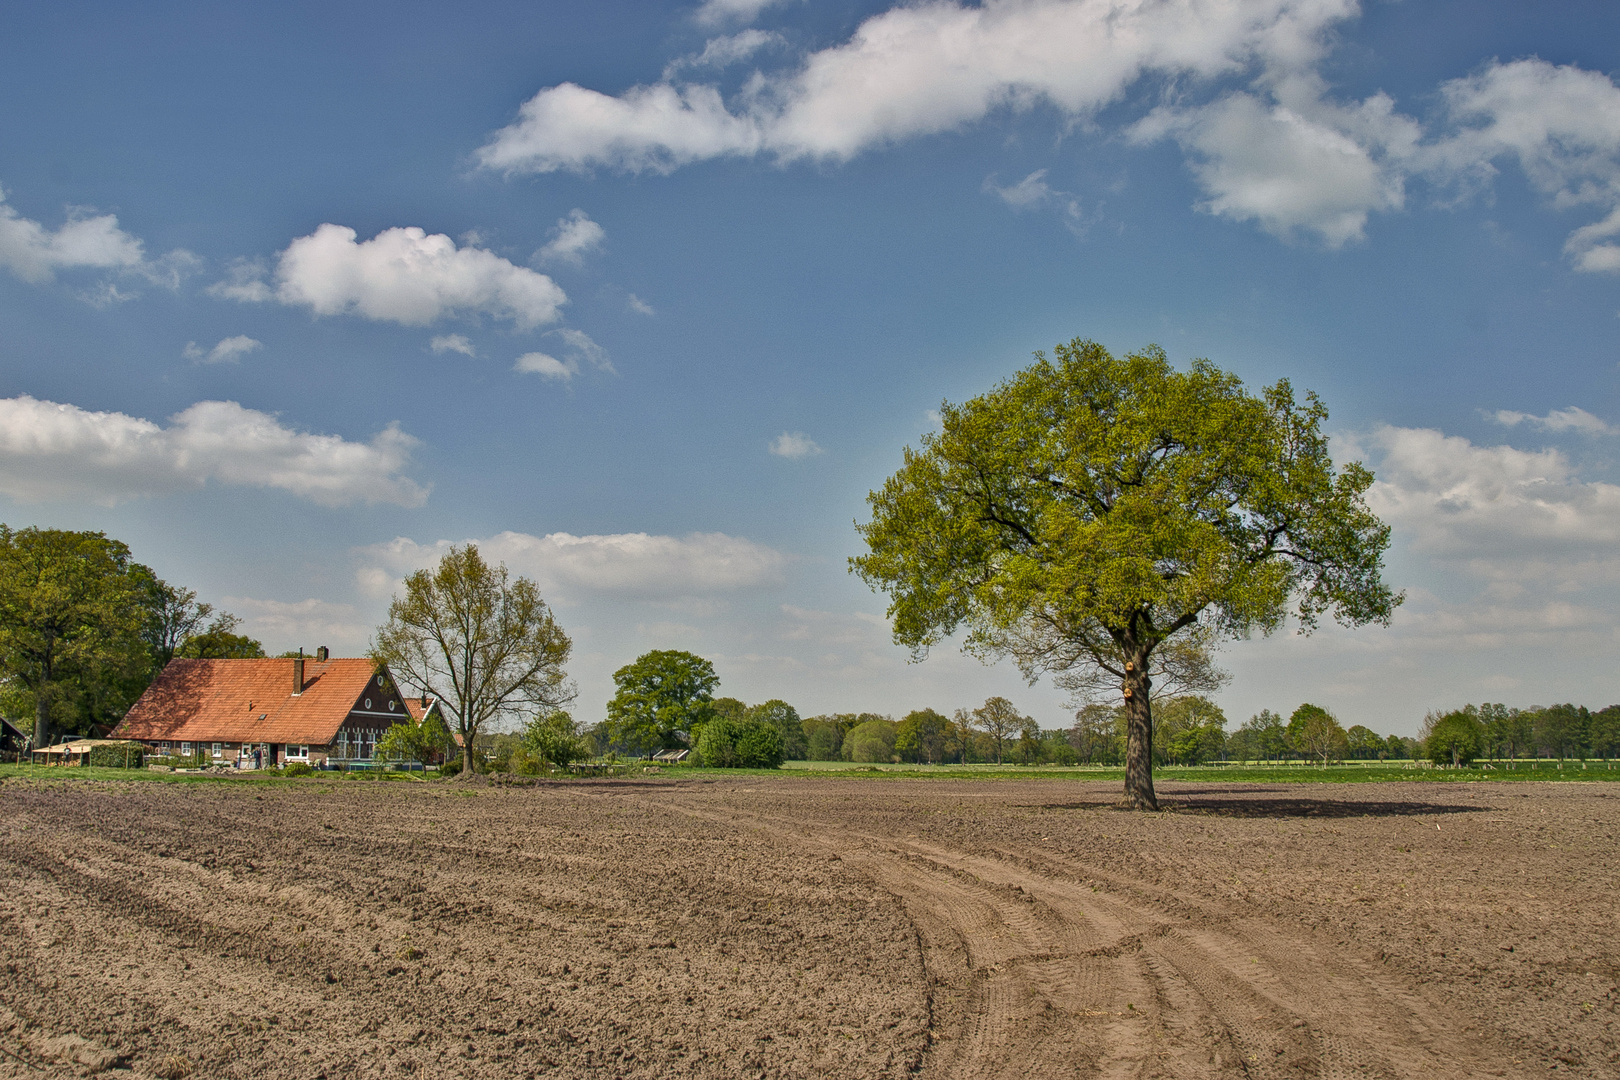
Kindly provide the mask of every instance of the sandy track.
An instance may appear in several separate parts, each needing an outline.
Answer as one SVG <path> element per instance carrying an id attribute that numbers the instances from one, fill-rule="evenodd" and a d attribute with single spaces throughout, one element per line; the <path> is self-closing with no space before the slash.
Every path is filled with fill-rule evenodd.
<path id="1" fill-rule="evenodd" d="M 1601 785 L 1246 789 L 1182 786 L 1174 814 L 1114 812 L 1110 787 L 1077 784 L 818 781 L 786 779 L 744 782 L 611 784 L 508 790 L 318 782 L 278 787 L 6 783 L 0 790 L 0 1077 L 118 1070 L 203 1076 L 462 1076 L 1387 1077 L 1616 1075 L 1615 827 L 1620 805 Z"/>

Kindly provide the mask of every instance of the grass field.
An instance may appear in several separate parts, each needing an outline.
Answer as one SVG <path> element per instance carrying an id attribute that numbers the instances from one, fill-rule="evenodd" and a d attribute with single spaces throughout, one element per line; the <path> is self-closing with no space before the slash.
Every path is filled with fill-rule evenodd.
<path id="1" fill-rule="evenodd" d="M 1434 768 L 1419 762 L 1352 762 L 1323 767 L 1307 764 L 1218 764 L 1199 766 L 1165 766 L 1154 770 L 1158 780 L 1236 783 L 1353 783 L 1407 781 L 1446 782 L 1618 782 L 1620 777 L 1615 760 L 1557 761 L 1484 762 L 1472 768 Z M 657 775 L 664 778 L 733 777 L 752 775 L 786 775 L 799 778 L 986 780 L 1064 779 L 1123 782 L 1124 768 L 1111 766 L 870 764 L 835 761 L 788 761 L 778 770 L 711 769 L 689 766 L 664 767 Z M 92 767 L 54 767 L 25 765 L 0 765 L 0 781 L 10 777 L 112 780 L 134 779 L 176 783 L 202 783 L 221 780 L 235 783 L 280 784 L 300 782 L 298 778 L 278 777 L 243 770 L 232 774 L 172 773 Z M 425 782 L 421 774 L 397 773 L 337 774 L 317 773 L 326 782 Z M 563 776 L 552 778 L 564 783 L 575 778 Z M 632 775 L 630 779 L 649 779 L 653 777 Z"/>
<path id="2" fill-rule="evenodd" d="M 1201 766 L 1166 766 L 1155 769 L 1155 779 L 1258 783 L 1298 782 L 1313 783 L 1329 782 L 1348 783 L 1402 781 L 1450 782 L 1471 781 L 1620 781 L 1620 771 L 1613 761 L 1570 762 L 1483 763 L 1473 768 L 1434 768 L 1418 762 L 1353 762 L 1324 767 L 1307 764 L 1217 764 Z M 884 778 L 1016 779 L 1065 778 L 1124 781 L 1124 767 L 1102 766 L 942 765 L 895 764 L 871 765 L 843 762 L 793 762 L 784 763 L 783 768 L 796 774 Z"/>

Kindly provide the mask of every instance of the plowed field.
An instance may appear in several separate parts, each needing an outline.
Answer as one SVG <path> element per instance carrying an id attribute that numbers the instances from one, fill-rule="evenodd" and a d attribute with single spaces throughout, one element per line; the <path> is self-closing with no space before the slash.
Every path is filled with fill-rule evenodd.
<path id="1" fill-rule="evenodd" d="M 1329 1077 L 1620 1076 L 1617 793 L 1606 784 L 1161 785 L 1169 812 L 1149 816 L 1116 810 L 1117 786 L 1074 782 L 894 781 L 750 777 L 505 787 L 343 781 L 142 783 L 8 781 L 0 786 L 0 1077 L 116 1073 L 158 1077 L 1009 1077 Z"/>

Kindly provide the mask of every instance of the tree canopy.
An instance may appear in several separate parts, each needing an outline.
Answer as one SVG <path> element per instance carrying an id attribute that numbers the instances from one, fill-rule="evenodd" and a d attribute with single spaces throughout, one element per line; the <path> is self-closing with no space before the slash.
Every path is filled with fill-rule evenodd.
<path id="1" fill-rule="evenodd" d="M 14 529 L 0 524 L 0 667 L 10 688 L 28 698 L 34 713 L 34 745 L 48 744 L 53 726 L 81 729 L 92 722 L 112 723 L 139 695 L 152 675 L 152 659 L 141 634 L 150 624 L 148 601 L 155 575 L 133 560 L 128 546 L 101 533 L 32 528 Z"/>
<path id="2" fill-rule="evenodd" d="M 1374 476 L 1358 462 L 1335 469 L 1321 428 L 1328 411 L 1313 393 L 1299 403 L 1286 379 L 1253 396 L 1237 377 L 1201 360 L 1178 372 L 1156 345 L 1117 359 L 1095 342 L 1076 339 L 965 405 L 941 404 L 941 429 L 905 451 L 901 469 L 869 497 L 872 519 L 856 527 L 870 549 L 850 565 L 870 586 L 888 592 L 894 637 L 917 657 L 963 627 L 968 649 L 987 659 L 1011 655 L 1028 678 L 1095 667 L 1121 687 L 1130 719 L 1125 795 L 1134 807 L 1157 808 L 1152 782 L 1151 666 L 1158 648 L 1175 634 L 1215 637 L 1274 632 L 1291 613 L 1306 633 L 1328 612 L 1344 624 L 1387 623 L 1401 599 L 1380 577 L 1390 532 L 1363 501 Z"/>
<path id="3" fill-rule="evenodd" d="M 492 567 L 483 560 L 476 546 L 452 547 L 435 569 L 416 571 L 404 581 L 404 594 L 393 599 L 386 622 L 376 633 L 371 649 L 374 660 L 389 667 L 395 676 L 441 699 L 469 752 L 462 754 L 464 774 L 474 769 L 471 750 L 485 727 L 521 712 L 556 710 L 574 699 L 576 693 L 564 670 L 572 643 L 542 599 L 537 585 L 525 576 L 512 579 L 504 564 Z"/>
<path id="4" fill-rule="evenodd" d="M 635 752 L 651 755 L 654 751 L 679 745 L 683 737 L 695 740 L 697 732 L 714 715 L 712 694 L 720 682 L 709 660 L 681 650 L 653 650 L 613 673 L 617 692 L 608 704 L 607 727 L 613 739 Z"/>
<path id="5" fill-rule="evenodd" d="M 102 533 L 0 526 L 0 705 L 9 713 L 34 714 L 34 745 L 48 744 L 54 732 L 84 733 L 96 725 L 113 726 L 169 660 L 176 656 L 263 656 L 259 642 L 234 632 L 240 621 L 199 601 L 195 591 L 170 585 L 134 559 L 127 545 Z"/>

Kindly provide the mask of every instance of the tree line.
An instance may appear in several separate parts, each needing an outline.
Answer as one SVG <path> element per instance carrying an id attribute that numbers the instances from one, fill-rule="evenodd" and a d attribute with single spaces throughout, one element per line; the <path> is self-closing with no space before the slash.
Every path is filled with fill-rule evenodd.
<path id="1" fill-rule="evenodd" d="M 214 658 L 264 656 L 261 643 L 238 633 L 240 619 L 198 600 L 196 591 L 163 581 L 148 567 L 135 561 L 128 546 L 99 532 L 0 526 L 0 712 L 31 732 L 34 746 L 48 745 L 57 735 L 82 735 L 112 728 L 168 662 L 177 657 Z"/>
<path id="2" fill-rule="evenodd" d="M 1431 712 L 1426 716 L 1418 734 L 1426 755 L 1437 764 L 1465 765 L 1481 758 L 1510 761 L 1527 758 L 1587 760 L 1620 757 L 1620 705 L 1611 705 L 1596 711 L 1570 703 L 1522 708 L 1488 703 L 1477 706 L 1472 704 L 1445 713 Z"/>

